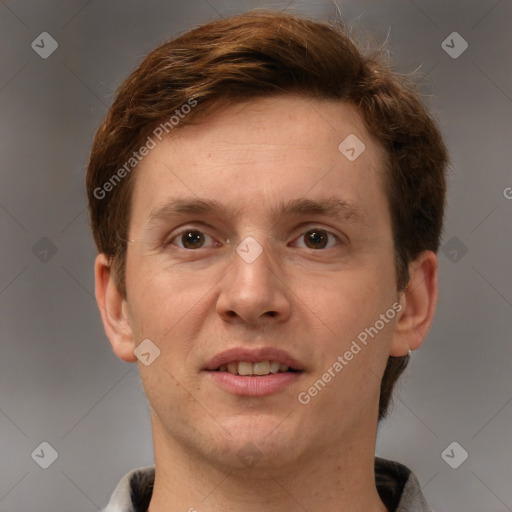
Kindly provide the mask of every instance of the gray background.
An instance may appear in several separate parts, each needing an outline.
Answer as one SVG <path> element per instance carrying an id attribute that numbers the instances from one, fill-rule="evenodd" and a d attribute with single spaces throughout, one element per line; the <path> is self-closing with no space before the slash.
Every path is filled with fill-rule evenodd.
<path id="1" fill-rule="evenodd" d="M 0 363 L 0 508 L 1 512 L 94 511 L 104 507 L 121 477 L 133 468 L 153 463 L 149 410 L 135 366 L 116 359 L 105 336 L 93 296 L 93 259 L 96 253 L 88 229 L 84 183 L 84 173 L 93 133 L 109 107 L 115 89 L 146 53 L 162 42 L 200 23 L 255 7 L 292 8 L 319 18 L 333 18 L 337 8 L 330 2 L 186 1 L 28 1 L 0 0 L 0 170 L 0 235 L 1 239 L 0 298 L 1 340 Z M 392 416 L 380 426 L 377 454 L 401 461 L 414 470 L 432 507 L 438 512 L 512 511 L 511 456 L 512 393 L 510 359 L 512 289 L 510 224 L 512 204 L 510 189 L 512 82 L 510 71 L 512 3 L 508 0 L 440 1 L 338 1 L 340 13 L 362 36 L 375 34 L 380 42 L 386 38 L 398 70 L 405 73 L 415 70 L 426 98 L 442 128 L 452 155 L 448 216 L 440 259 L 440 301 L 435 324 L 423 348 L 414 354 L 410 367 L 398 388 Z M 47 60 L 40 57 L 30 45 L 45 30 L 58 42 L 58 48 Z M 458 469 L 452 469 L 440 455 L 455 440 L 470 454 Z M 467 50 L 455 60 L 440 45 L 455 30 L 470 44 Z M 41 469 L 33 452 L 46 440 L 59 454 L 49 469 Z M 448 454 L 457 462 L 462 450 L 458 448 Z"/>

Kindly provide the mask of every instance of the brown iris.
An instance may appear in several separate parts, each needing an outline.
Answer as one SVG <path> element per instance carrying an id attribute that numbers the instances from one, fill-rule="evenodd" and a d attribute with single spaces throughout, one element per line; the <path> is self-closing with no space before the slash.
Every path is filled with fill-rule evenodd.
<path id="1" fill-rule="evenodd" d="M 326 231 L 320 230 L 309 230 L 304 236 L 306 245 L 310 248 L 315 249 L 322 249 L 327 245 L 328 241 L 328 235 Z"/>
<path id="2" fill-rule="evenodd" d="M 191 230 L 183 233 L 181 238 L 184 247 L 188 249 L 192 249 L 200 247 L 203 245 L 205 239 L 204 234 L 199 231 Z"/>

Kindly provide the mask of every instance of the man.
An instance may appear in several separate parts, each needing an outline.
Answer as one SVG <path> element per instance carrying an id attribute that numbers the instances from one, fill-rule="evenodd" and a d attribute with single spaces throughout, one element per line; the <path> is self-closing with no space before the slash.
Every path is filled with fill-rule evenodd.
<path id="1" fill-rule="evenodd" d="M 394 383 L 407 364 L 410 353 L 420 347 L 431 325 L 437 300 L 437 252 L 443 219 L 447 154 L 438 130 L 415 93 L 376 56 L 364 57 L 340 29 L 283 13 L 256 11 L 201 26 L 154 50 L 120 87 L 114 102 L 94 141 L 87 177 L 92 229 L 99 252 L 95 265 L 96 294 L 105 329 L 116 355 L 125 362 L 138 362 L 142 383 L 150 404 L 155 466 L 138 468 L 124 477 L 113 494 L 106 512 L 242 511 L 429 511 L 412 471 L 397 463 L 375 458 L 377 424 L 386 414 Z"/>

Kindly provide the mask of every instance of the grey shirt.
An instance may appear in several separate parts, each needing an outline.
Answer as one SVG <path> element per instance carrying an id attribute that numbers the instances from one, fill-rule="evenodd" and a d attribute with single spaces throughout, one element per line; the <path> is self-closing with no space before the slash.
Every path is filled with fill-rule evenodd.
<path id="1" fill-rule="evenodd" d="M 375 458 L 375 475 L 377 489 L 382 500 L 390 512 L 432 512 L 424 498 L 418 481 L 412 472 L 405 466 L 396 462 L 380 458 Z M 155 466 L 147 466 L 132 470 L 123 477 L 114 491 L 108 505 L 102 512 L 146 512 L 152 495 L 155 471 Z"/>

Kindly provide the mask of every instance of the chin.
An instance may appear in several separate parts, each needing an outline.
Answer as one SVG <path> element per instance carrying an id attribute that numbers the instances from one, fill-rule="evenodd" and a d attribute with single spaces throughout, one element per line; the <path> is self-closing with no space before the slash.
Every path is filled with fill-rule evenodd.
<path id="1" fill-rule="evenodd" d="M 228 433 L 219 442 L 220 453 L 225 457 L 225 461 L 238 468 L 245 466 L 249 468 L 269 468 L 290 464 L 296 460 L 298 454 L 301 450 L 299 446 L 304 438 L 300 434 L 300 429 L 290 428 L 291 424 L 282 421 L 287 415 L 272 416 L 259 414 L 254 416 L 248 415 L 244 417 L 233 417 L 221 422 Z"/>

